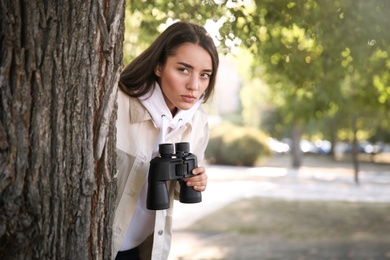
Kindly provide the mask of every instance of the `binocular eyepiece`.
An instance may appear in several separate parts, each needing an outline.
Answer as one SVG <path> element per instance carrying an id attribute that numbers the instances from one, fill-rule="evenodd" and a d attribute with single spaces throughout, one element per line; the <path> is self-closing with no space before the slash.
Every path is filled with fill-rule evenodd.
<path id="1" fill-rule="evenodd" d="M 197 167 L 197 159 L 195 155 L 189 152 L 190 148 L 190 144 L 187 142 L 181 142 L 174 145 L 170 143 L 160 144 L 159 149 L 160 156 L 153 158 L 150 163 L 150 167 L 148 177 L 147 208 L 151 210 L 160 210 L 169 208 L 170 203 L 166 181 L 171 180 L 178 180 L 180 184 L 180 202 L 185 203 L 197 203 L 202 201 L 201 192 L 194 190 L 193 187 L 186 186 L 185 178 L 193 176 L 192 170 Z"/>

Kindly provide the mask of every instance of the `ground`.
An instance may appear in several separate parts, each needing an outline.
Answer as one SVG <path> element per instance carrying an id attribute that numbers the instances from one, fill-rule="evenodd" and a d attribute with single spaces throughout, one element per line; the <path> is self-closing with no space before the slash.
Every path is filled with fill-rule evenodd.
<path id="1" fill-rule="evenodd" d="M 281 259 L 321 259 L 390 259 L 390 203 L 378 202 L 369 202 L 298 200 L 289 200 L 274 198 L 255 197 L 243 199 L 234 202 L 205 216 L 188 227 L 176 231 L 176 238 L 181 238 L 180 246 L 176 243 L 176 248 L 170 259 Z M 348 160 L 335 161 L 322 157 L 309 157 L 305 159 L 304 168 L 313 166 L 332 169 L 342 169 L 346 167 L 351 167 Z M 368 160 L 360 165 L 362 170 L 380 173 L 389 173 L 390 165 L 385 163 L 377 164 L 372 163 Z M 280 157 L 268 162 L 265 166 L 278 167 L 287 167 L 286 158 Z M 390 187 L 389 183 L 381 184 L 382 189 L 386 184 Z"/>
<path id="2" fill-rule="evenodd" d="M 314 259 L 390 259 L 390 218 L 387 213 L 390 212 L 390 203 L 362 203 L 318 201 L 289 201 L 274 199 L 256 198 L 236 202 L 222 209 L 207 216 L 181 232 L 190 232 L 198 237 L 197 242 L 197 251 L 191 251 L 177 259 Z"/>

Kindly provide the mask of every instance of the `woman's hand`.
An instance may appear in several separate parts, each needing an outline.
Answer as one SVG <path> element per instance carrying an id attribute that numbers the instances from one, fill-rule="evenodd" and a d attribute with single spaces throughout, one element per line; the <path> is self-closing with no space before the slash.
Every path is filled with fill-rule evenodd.
<path id="1" fill-rule="evenodd" d="M 208 176 L 207 176 L 205 168 L 202 166 L 199 167 L 194 169 L 192 172 L 195 176 L 190 177 L 185 179 L 187 186 L 192 186 L 195 190 L 203 192 L 201 191 L 204 191 L 206 189 Z"/>

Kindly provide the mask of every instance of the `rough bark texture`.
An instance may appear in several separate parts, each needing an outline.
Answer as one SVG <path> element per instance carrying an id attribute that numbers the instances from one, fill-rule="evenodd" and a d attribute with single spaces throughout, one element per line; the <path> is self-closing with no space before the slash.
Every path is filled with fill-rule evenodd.
<path id="1" fill-rule="evenodd" d="M 122 64 L 124 0 L 111 1 L 107 0 L 92 1 L 70 0 L 58 1 L 36 0 L 31 1 L 15 0 L 0 0 L 0 194 L 0 259 L 106 259 L 110 258 L 111 226 L 116 188 L 113 178 L 115 171 L 115 101 L 118 79 Z"/>

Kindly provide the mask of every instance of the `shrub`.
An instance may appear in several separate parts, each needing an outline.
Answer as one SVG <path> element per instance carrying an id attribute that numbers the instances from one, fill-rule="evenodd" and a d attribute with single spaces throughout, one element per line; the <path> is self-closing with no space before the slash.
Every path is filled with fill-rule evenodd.
<path id="1" fill-rule="evenodd" d="M 208 146 L 205 154 L 207 159 L 210 163 L 226 165 L 247 166 L 253 166 L 259 158 L 261 156 L 265 156 L 270 155 L 270 150 L 266 142 L 266 136 L 260 131 L 256 129 L 236 126 L 229 124 L 222 124 L 224 125 L 217 126 L 211 129 L 210 138 Z"/>

